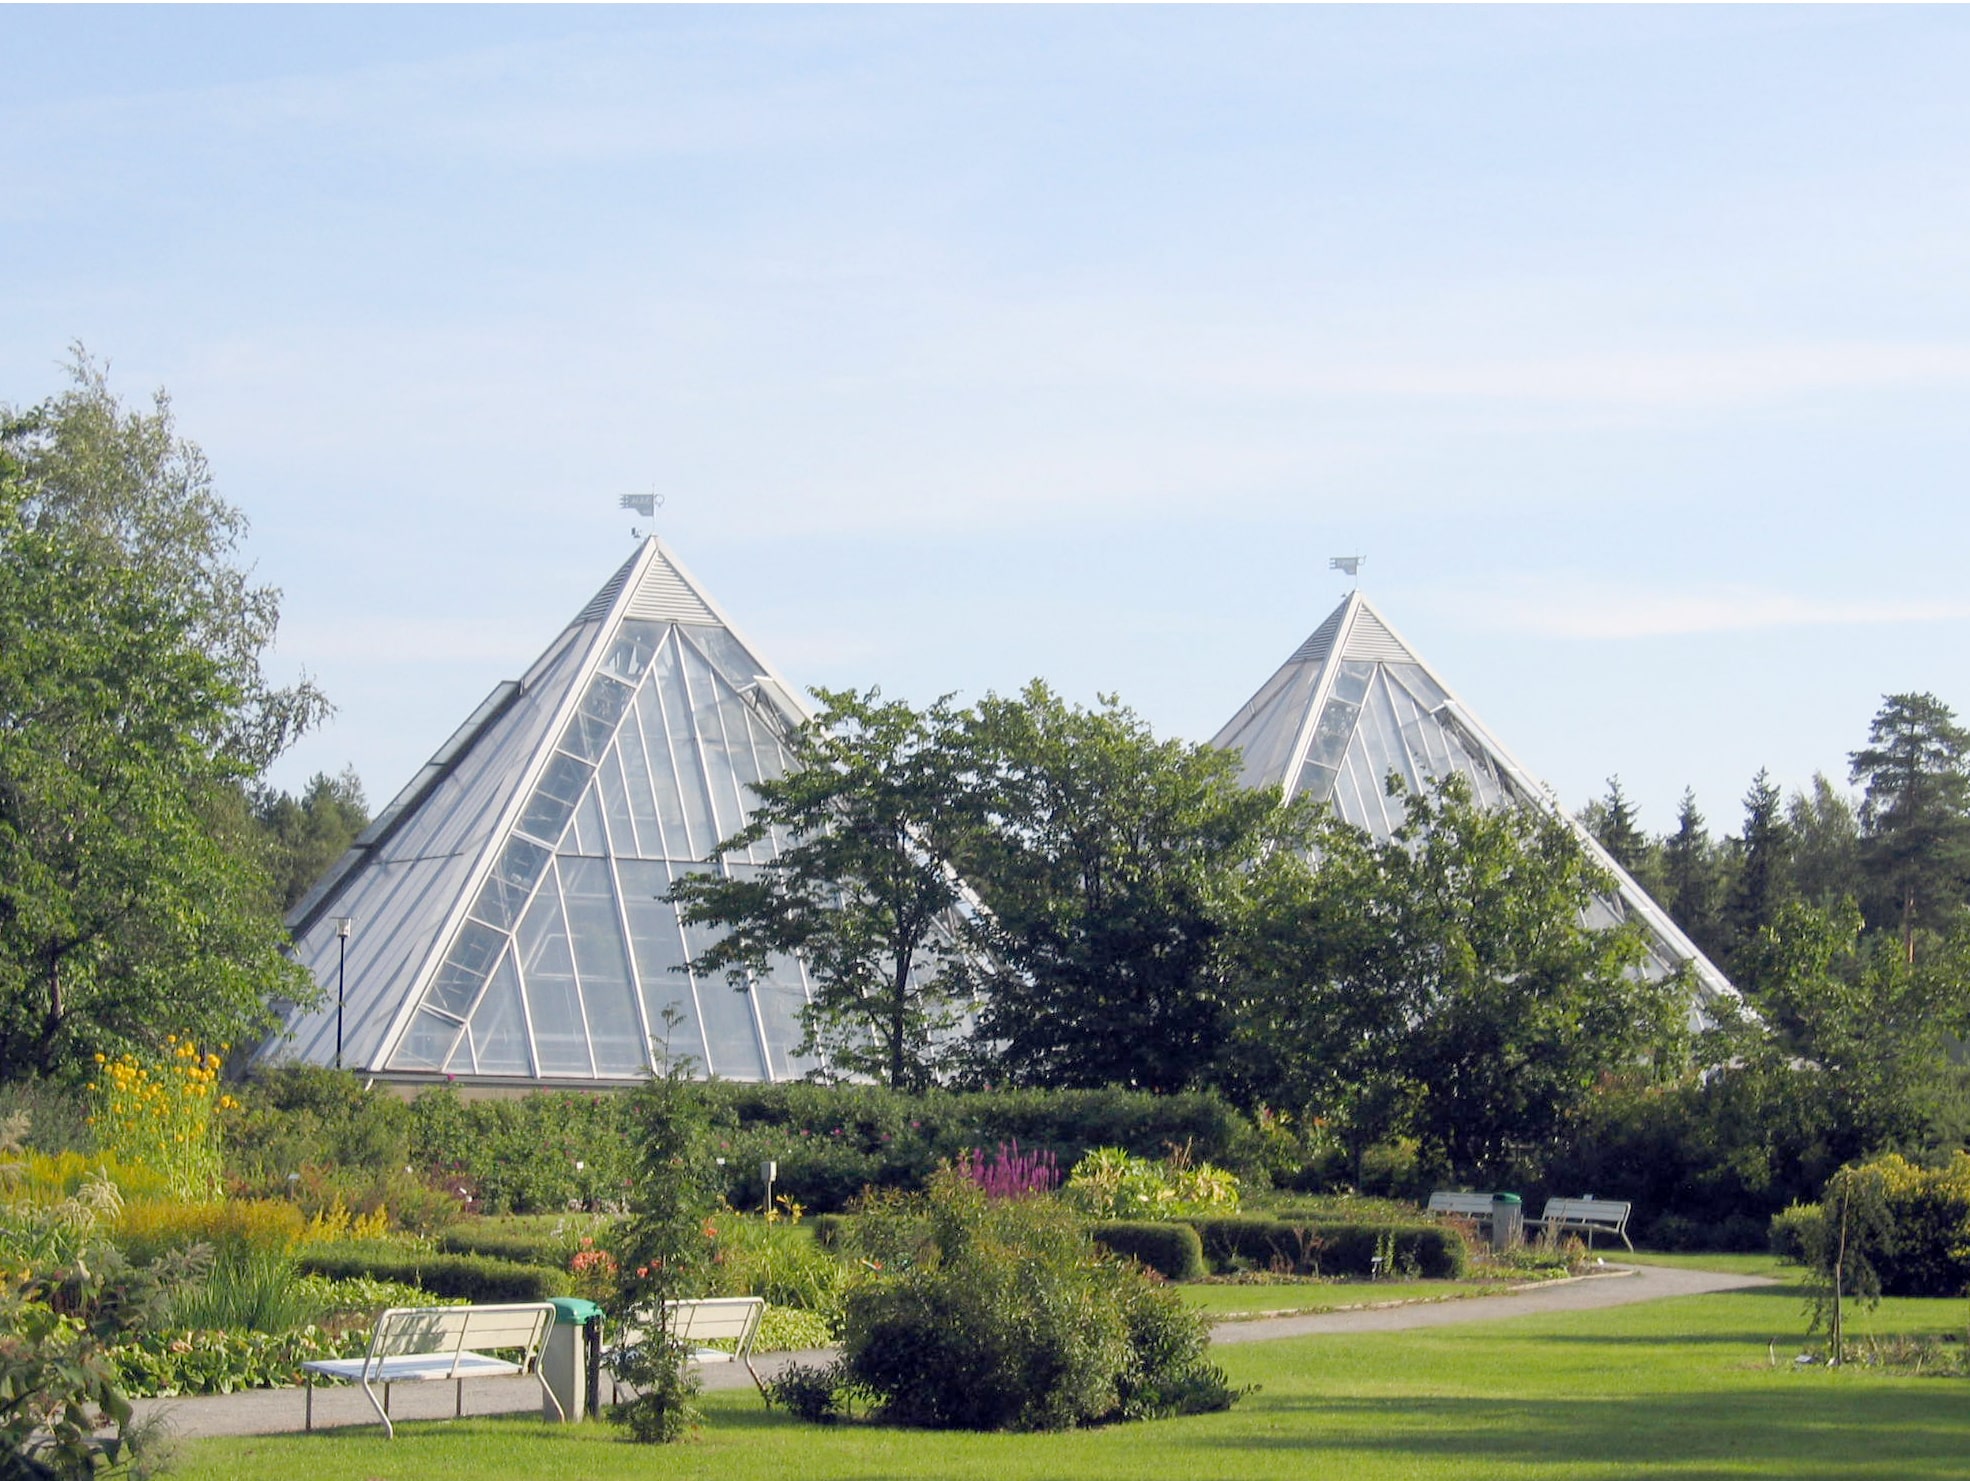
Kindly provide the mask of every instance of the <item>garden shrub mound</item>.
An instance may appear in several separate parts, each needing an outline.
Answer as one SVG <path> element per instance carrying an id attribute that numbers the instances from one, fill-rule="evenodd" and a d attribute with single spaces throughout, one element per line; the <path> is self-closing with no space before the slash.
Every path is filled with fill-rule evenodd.
<path id="1" fill-rule="evenodd" d="M 854 1247 L 874 1274 L 847 1293 L 838 1385 L 873 1397 L 876 1416 L 888 1423 L 943 1429 L 1052 1430 L 1167 1414 L 1204 1412 L 1228 1407 L 1238 1396 L 1205 1356 L 1209 1331 L 1203 1318 L 1131 1266 L 1098 1252 L 1074 1212 L 1044 1195 L 994 1201 L 962 1177 L 944 1174 L 922 1196 L 873 1199 L 851 1228 Z"/>
<path id="2" fill-rule="evenodd" d="M 1856 1244 L 1849 1257 L 1864 1256 L 1876 1275 L 1883 1296 L 1956 1297 L 1970 1289 L 1970 1154 L 1959 1151 L 1941 1168 L 1922 1168 L 1893 1153 L 1861 1165 L 1857 1171 L 1877 1177 L 1888 1225 L 1885 1234 Z M 1773 1253 L 1806 1265 L 1830 1269 L 1835 1241 L 1826 1204 L 1794 1205 L 1773 1217 L 1769 1230 Z"/>
<path id="3" fill-rule="evenodd" d="M 1121 1258 L 1134 1260 L 1170 1281 L 1187 1281 L 1202 1278 L 1208 1271 L 1198 1230 L 1188 1223 L 1155 1221 L 1110 1221 L 1090 1225 L 1090 1233 L 1096 1244 Z"/>
<path id="4" fill-rule="evenodd" d="M 339 1280 L 364 1277 L 416 1286 L 435 1295 L 483 1303 L 537 1302 L 571 1294 L 572 1279 L 568 1272 L 554 1268 L 515 1263 L 487 1256 L 421 1253 L 392 1247 L 306 1246 L 296 1259 L 299 1271 Z"/>
<path id="5" fill-rule="evenodd" d="M 1470 1249 L 1458 1231 L 1444 1226 L 1419 1224 L 1317 1223 L 1240 1217 L 1192 1221 L 1200 1238 L 1204 1257 L 1213 1273 L 1256 1270 L 1305 1275 L 1370 1276 L 1377 1256 L 1391 1263 L 1387 1273 L 1410 1269 L 1423 1279 L 1459 1279 L 1469 1271 Z"/>

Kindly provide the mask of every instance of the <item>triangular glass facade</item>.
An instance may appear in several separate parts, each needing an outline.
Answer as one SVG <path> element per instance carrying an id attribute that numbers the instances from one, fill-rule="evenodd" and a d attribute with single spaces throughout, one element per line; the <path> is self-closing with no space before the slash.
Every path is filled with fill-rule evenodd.
<path id="1" fill-rule="evenodd" d="M 1728 980 L 1544 787 L 1526 773 L 1359 592 L 1353 592 L 1214 738 L 1213 745 L 1241 750 L 1247 785 L 1280 785 L 1288 797 L 1305 795 L 1331 803 L 1340 818 L 1385 839 L 1401 821 L 1401 808 L 1386 792 L 1386 778 L 1392 770 L 1417 791 L 1453 773 L 1465 776 L 1481 804 L 1540 806 L 1566 821 L 1618 888 L 1588 911 L 1589 924 L 1604 925 L 1633 916 L 1642 919 L 1650 938 L 1651 972 L 1666 975 L 1687 964 L 1695 975 L 1700 1000 L 1738 996 Z"/>
<path id="2" fill-rule="evenodd" d="M 664 548 L 648 541 L 517 686 L 502 686 L 290 918 L 298 953 L 328 991 L 328 1005 L 289 1021 L 290 1038 L 264 1047 L 263 1058 L 333 1062 L 336 983 L 346 981 L 344 1064 L 391 1078 L 614 1083 L 640 1078 L 653 1064 L 652 1038 L 709 1073 L 737 1080 L 795 1079 L 812 1066 L 794 1053 L 809 985 L 800 962 L 786 959 L 744 991 L 678 969 L 709 943 L 661 899 L 681 872 L 703 868 L 717 842 L 745 825 L 753 782 L 782 775 L 789 759 L 783 738 L 805 715 L 783 681 L 754 654 Z M 772 857 L 772 839 L 722 869 L 754 869 Z M 355 921 L 346 941 L 336 935 L 339 918 Z"/>

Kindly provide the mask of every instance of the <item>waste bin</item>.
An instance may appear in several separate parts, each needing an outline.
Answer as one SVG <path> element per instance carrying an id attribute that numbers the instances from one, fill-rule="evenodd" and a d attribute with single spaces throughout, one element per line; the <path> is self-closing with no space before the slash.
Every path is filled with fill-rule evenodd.
<path id="1" fill-rule="evenodd" d="M 1523 1240 L 1523 1212 L 1521 1196 L 1511 1193 L 1494 1193 L 1492 1197 L 1491 1218 L 1491 1246 L 1494 1251 L 1505 1251 L 1519 1246 Z"/>
<path id="2" fill-rule="evenodd" d="M 599 1413 L 599 1373 L 602 1309 L 595 1303 L 584 1299 L 564 1297 L 552 1299 L 557 1314 L 540 1359 L 542 1375 L 569 1422 L 579 1421 L 585 1413 Z M 543 1417 L 550 1419 L 557 1418 L 553 1405 L 543 1396 Z"/>

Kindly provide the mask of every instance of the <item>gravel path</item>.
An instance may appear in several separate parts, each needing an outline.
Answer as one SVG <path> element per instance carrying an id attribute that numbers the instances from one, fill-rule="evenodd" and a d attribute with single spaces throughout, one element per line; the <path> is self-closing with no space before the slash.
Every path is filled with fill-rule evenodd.
<path id="1" fill-rule="evenodd" d="M 1520 1316 L 1589 1309 L 1773 1284 L 1769 1278 L 1676 1268 L 1611 1266 L 1606 1273 L 1544 1284 L 1505 1295 L 1219 1322 L 1214 1329 L 1213 1343 L 1223 1345 L 1329 1333 L 1385 1332 L 1509 1319 Z M 140 1420 L 162 1414 L 177 1437 L 192 1438 L 297 1432 L 303 1428 L 305 1394 L 298 1388 L 185 1398 L 139 1400 L 133 1405 Z M 525 1412 L 542 1408 L 541 1389 L 533 1378 L 476 1380 L 464 1386 L 464 1411 L 468 1416 Z M 442 1419 L 454 1414 L 454 1385 L 434 1382 L 400 1384 L 392 1390 L 392 1419 Z M 313 1414 L 317 1429 L 376 1423 L 373 1411 L 359 1388 L 317 1388 Z M 768 1380 L 792 1362 L 823 1363 L 833 1355 L 825 1350 L 759 1357 L 755 1364 Z M 727 1365 L 704 1369 L 706 1389 L 744 1388 L 751 1382 L 743 1369 Z"/>

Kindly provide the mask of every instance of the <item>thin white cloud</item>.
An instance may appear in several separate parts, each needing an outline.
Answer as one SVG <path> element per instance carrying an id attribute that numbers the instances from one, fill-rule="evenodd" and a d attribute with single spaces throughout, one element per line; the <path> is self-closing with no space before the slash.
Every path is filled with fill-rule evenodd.
<path id="1" fill-rule="evenodd" d="M 1727 632 L 1811 627 L 1866 626 L 1970 620 L 1970 600 L 1823 597 L 1741 587 L 1695 592 L 1625 591 L 1571 584 L 1521 591 L 1470 594 L 1458 602 L 1460 610 L 1491 629 L 1537 636 L 1594 640 L 1657 638 Z"/>

